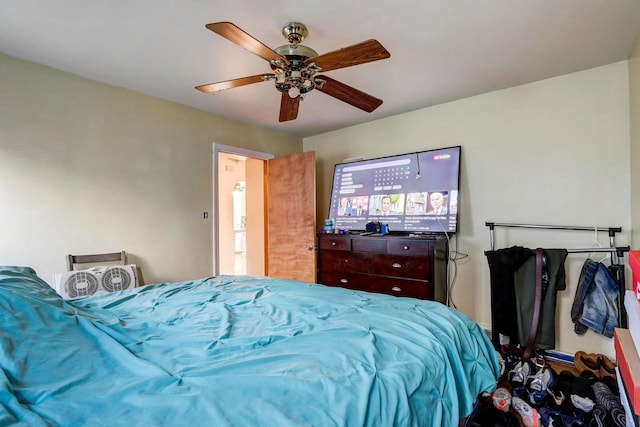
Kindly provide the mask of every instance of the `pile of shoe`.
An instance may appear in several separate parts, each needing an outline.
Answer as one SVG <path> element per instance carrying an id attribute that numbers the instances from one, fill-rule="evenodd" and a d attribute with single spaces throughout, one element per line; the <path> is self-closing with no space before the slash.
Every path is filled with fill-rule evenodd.
<path id="1" fill-rule="evenodd" d="M 626 423 L 624 409 L 621 404 L 615 374 L 615 364 L 605 356 L 600 354 L 588 354 L 581 352 L 576 353 L 575 365 L 579 374 L 566 369 L 558 373 L 541 358 L 524 361 L 520 359 L 517 351 L 504 354 L 504 371 L 491 398 L 494 407 L 499 411 L 510 415 L 518 424 L 503 424 L 531 427 L 546 426 L 607 426 L 624 427 Z"/>

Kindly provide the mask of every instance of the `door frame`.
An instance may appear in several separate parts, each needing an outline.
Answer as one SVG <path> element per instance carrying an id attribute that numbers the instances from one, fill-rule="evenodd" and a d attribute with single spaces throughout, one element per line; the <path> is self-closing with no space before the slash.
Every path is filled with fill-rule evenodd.
<path id="1" fill-rule="evenodd" d="M 219 152 L 228 153 L 265 161 L 275 158 L 274 154 L 256 151 L 212 142 L 212 184 L 213 182 L 212 219 L 213 265 L 213 275 L 218 275 L 220 270 L 219 263 L 219 252 L 218 248 L 219 242 L 219 209 L 218 198 L 219 194 L 218 183 L 218 171 Z"/>

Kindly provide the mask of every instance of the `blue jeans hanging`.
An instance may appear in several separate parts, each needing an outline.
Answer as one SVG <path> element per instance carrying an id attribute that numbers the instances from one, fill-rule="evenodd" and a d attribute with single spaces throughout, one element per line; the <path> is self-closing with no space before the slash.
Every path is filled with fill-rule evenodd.
<path id="1" fill-rule="evenodd" d="M 618 284 L 609 269 L 602 263 L 587 259 L 583 265 L 571 312 L 571 317 L 574 324 L 574 331 L 578 334 L 584 334 L 588 328 L 609 338 L 613 337 L 614 328 L 618 325 Z"/>

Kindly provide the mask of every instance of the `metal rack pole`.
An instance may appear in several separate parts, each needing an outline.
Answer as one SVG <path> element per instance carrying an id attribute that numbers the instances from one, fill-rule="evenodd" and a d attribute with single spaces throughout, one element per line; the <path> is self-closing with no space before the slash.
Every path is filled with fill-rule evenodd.
<path id="1" fill-rule="evenodd" d="M 501 227 L 524 228 L 551 229 L 574 230 L 581 231 L 608 230 L 610 237 L 617 232 L 621 232 L 622 231 L 621 227 L 601 227 L 571 226 L 549 225 L 527 224 L 499 223 L 491 222 L 487 222 L 484 224 L 492 229 L 494 227 Z"/>

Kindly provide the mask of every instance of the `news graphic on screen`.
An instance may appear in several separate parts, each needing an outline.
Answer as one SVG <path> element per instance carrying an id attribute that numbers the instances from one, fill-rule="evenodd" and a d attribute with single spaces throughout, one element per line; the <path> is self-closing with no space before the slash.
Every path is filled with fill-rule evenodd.
<path id="1" fill-rule="evenodd" d="M 458 201 L 461 146 L 451 147 L 339 164 L 335 165 L 328 218 L 334 219 L 335 228 L 356 231 L 365 230 L 367 222 L 379 222 L 388 225 L 391 232 L 414 233 L 456 233 L 458 224 Z"/>

